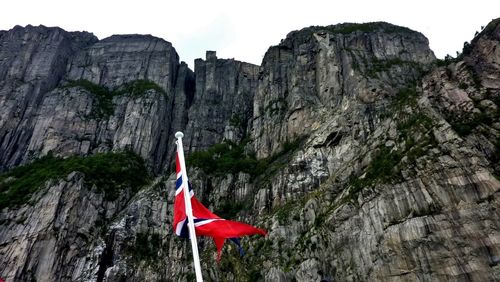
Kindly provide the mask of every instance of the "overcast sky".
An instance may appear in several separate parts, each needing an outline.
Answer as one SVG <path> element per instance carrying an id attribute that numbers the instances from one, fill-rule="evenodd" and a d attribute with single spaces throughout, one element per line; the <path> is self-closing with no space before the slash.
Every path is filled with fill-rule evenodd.
<path id="1" fill-rule="evenodd" d="M 290 31 L 313 25 L 327 25 L 348 22 L 357 22 L 384 21 L 403 26 L 422 32 L 429 39 L 431 48 L 439 58 L 461 51 L 464 41 L 470 41 L 474 34 L 494 18 L 500 17 L 500 0 L 451 1 L 435 0 L 406 1 L 402 0 L 350 0 L 334 1 L 318 0 L 296 1 L 249 0 L 245 1 L 231 0 L 191 0 L 187 1 L 145 0 L 88 0 L 84 1 L 68 0 L 6 0 L 1 5 L 0 30 L 7 30 L 16 25 L 35 25 L 58 26 L 69 31 L 88 31 L 93 33 L 100 39 L 116 34 L 151 34 L 171 42 L 176 49 L 181 60 L 185 61 L 192 67 L 194 58 L 205 58 L 205 50 L 216 50 L 219 58 L 231 58 L 256 64 L 260 64 L 265 53 L 269 46 L 278 44 Z"/>

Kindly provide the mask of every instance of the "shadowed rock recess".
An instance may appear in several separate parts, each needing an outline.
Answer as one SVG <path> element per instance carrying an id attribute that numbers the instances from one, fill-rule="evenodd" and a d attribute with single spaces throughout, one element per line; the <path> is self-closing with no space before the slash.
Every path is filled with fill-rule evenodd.
<path id="1" fill-rule="evenodd" d="M 208 51 L 205 60 L 197 59 L 193 72 L 179 58 L 171 43 L 149 35 L 117 35 L 101 40 L 87 32 L 67 32 L 59 28 L 20 26 L 0 33 L 0 275 L 8 281 L 194 281 L 189 242 L 175 237 L 172 229 L 174 132 L 184 130 L 188 172 L 199 199 L 221 216 L 254 224 L 269 231 L 268 236 L 242 239 L 247 254 L 241 258 L 233 245 L 226 244 L 220 264 L 215 263 L 213 242 L 202 238 L 199 243 L 204 279 L 212 281 L 500 281 L 500 19 L 490 22 L 456 57 L 437 61 L 423 34 L 383 22 L 312 27 L 289 33 L 279 44 L 268 49 L 260 66 L 229 59 L 219 59 L 214 51 Z"/>

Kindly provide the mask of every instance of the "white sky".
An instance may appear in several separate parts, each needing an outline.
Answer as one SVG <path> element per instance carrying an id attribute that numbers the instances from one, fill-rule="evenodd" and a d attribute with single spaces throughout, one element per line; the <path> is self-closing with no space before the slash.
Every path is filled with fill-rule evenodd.
<path id="1" fill-rule="evenodd" d="M 455 55 L 457 51 L 461 51 L 464 41 L 470 41 L 478 30 L 495 18 L 500 17 L 500 0 L 455 1 L 433 0 L 405 1 L 401 0 L 344 0 L 340 1 L 330 0 L 279 1 L 275 0 L 179 0 L 175 1 L 159 0 L 90 0 L 83 1 L 69 0 L 4 0 L 0 5 L 2 12 L 0 20 L 0 30 L 7 30 L 16 25 L 35 25 L 58 26 L 69 31 L 88 31 L 93 33 L 100 39 L 116 34 L 151 34 L 165 39 L 173 44 L 181 59 L 193 67 L 194 58 L 205 58 L 205 50 L 216 50 L 218 58 L 231 58 L 256 64 L 260 64 L 267 49 L 272 45 L 276 45 L 290 31 L 313 25 L 327 25 L 348 22 L 357 22 L 384 21 L 403 26 L 422 32 L 429 39 L 431 48 L 440 59 L 447 54 Z"/>

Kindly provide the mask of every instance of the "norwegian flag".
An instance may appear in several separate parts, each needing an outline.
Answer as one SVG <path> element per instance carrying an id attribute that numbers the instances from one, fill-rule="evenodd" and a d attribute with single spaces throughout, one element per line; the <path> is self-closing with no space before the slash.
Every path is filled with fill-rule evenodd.
<path id="1" fill-rule="evenodd" d="M 221 251 L 224 245 L 225 239 L 229 239 L 238 245 L 241 255 L 243 251 L 238 238 L 245 235 L 250 235 L 259 234 L 265 236 L 266 231 L 241 222 L 226 220 L 214 214 L 198 201 L 194 195 L 191 185 L 188 185 L 191 199 L 191 203 L 195 228 L 195 232 L 197 236 L 207 236 L 212 237 L 216 246 L 218 255 L 218 259 L 220 259 Z M 183 183 L 182 174 L 178 152 L 176 158 L 176 171 L 177 175 L 175 199 L 174 204 L 174 228 L 176 235 L 185 238 L 189 238 L 188 220 L 185 205 L 183 190 L 185 183 Z"/>

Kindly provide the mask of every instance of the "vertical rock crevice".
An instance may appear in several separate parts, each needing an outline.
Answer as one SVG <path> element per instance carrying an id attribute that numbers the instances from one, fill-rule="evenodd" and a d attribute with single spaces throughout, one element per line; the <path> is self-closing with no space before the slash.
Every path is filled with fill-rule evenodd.
<path id="1" fill-rule="evenodd" d="M 109 267 L 113 266 L 113 247 L 115 239 L 115 231 L 113 230 L 112 229 L 106 240 L 105 248 L 104 249 L 99 259 L 99 267 L 97 273 L 97 277 L 96 281 L 99 282 L 103 282 L 105 277 L 106 271 Z"/>

